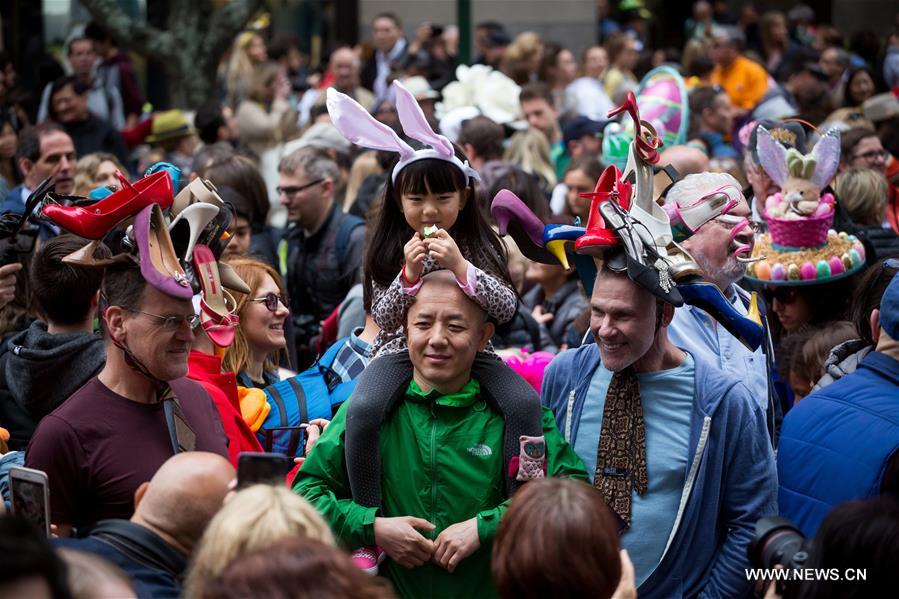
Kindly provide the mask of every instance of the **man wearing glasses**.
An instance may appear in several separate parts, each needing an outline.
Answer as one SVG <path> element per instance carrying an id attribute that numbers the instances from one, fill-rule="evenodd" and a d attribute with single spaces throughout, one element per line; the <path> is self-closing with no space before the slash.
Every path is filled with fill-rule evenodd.
<path id="1" fill-rule="evenodd" d="M 320 323 L 338 307 L 352 287 L 358 282 L 365 238 L 364 222 L 361 218 L 344 213 L 335 196 L 339 181 L 338 166 L 332 159 L 313 148 L 302 148 L 284 157 L 279 166 L 279 192 L 281 204 L 287 208 L 289 226 L 285 234 L 286 256 L 282 252 L 282 273 L 285 277 L 291 302 L 290 309 L 293 318 L 298 367 L 305 368 L 314 360 L 316 353 L 313 343 L 320 333 Z"/>
<path id="2" fill-rule="evenodd" d="M 100 303 L 106 363 L 101 371 L 41 421 L 26 453 L 26 466 L 46 472 L 49 478 L 52 522 L 58 525 L 61 537 L 70 535 L 73 528 L 88 529 L 102 519 L 132 517 L 135 493 L 173 453 L 196 450 L 211 452 L 228 458 L 221 420 L 209 396 L 198 383 L 185 378 L 193 335 L 192 329 L 197 320 L 191 301 L 172 298 L 146 283 L 139 269 L 130 264 L 108 267 L 103 278 Z"/>
<path id="3" fill-rule="evenodd" d="M 701 173 L 689 175 L 673 185 L 666 197 L 666 204 L 676 204 L 681 212 L 704 212 L 704 223 L 694 229 L 692 236 L 681 243 L 703 270 L 708 281 L 716 285 L 741 314 L 747 315 L 750 295 L 736 284 L 745 275 L 745 259 L 751 255 L 754 241 L 754 230 L 747 201 L 740 191 L 740 185 L 731 175 L 723 173 Z M 668 332 L 672 342 L 726 372 L 734 374 L 748 387 L 753 397 L 764 411 L 769 408 L 769 378 L 766 374 L 770 365 L 762 346 L 752 352 L 720 325 L 707 312 L 695 306 L 686 305 L 676 310 Z M 769 425 L 773 415 L 773 411 L 768 415 Z"/>

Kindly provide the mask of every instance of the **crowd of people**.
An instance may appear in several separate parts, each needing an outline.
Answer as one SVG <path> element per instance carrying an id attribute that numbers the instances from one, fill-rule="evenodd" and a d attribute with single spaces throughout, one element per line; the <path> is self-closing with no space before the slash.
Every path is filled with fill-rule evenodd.
<path id="1" fill-rule="evenodd" d="M 579 54 L 532 31 L 513 35 L 498 21 L 476 24 L 474 64 L 459 65 L 459 30 L 423 22 L 408 38 L 396 13 L 377 14 L 365 44 L 333 48 L 322 66 L 308 65 L 297 38 L 260 29 L 242 31 L 220 66 L 216 96 L 192 110 L 151 110 L 127 50 L 95 22 L 73 32 L 65 46 L 65 68 L 38 89 L 22 90 L 10 59 L 0 69 L 0 493 L 0 574 L 0 595 L 14 597 L 647 597 L 884 597 L 899 584 L 899 228 L 899 13 L 887 37 L 818 22 L 809 6 L 759 13 L 752 2 L 730 15 L 727 2 L 694 1 L 681 48 L 652 48 L 648 26 L 654 17 L 641 1 L 597 2 L 596 43 Z M 47 530 L 38 529 L 12 497 L 20 469 L 42 472 L 48 488 Z M 865 570 L 866 578 L 768 583 L 748 572 L 772 567 Z M 264 484 L 241 481 L 242 457 L 264 452 L 284 470 Z M 774 538 L 790 533 L 797 543 L 777 552 Z"/>

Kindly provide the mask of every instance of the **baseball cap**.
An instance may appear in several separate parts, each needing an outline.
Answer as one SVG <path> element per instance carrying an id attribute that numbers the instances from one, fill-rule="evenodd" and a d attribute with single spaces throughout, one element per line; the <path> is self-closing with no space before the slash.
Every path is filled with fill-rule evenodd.
<path id="1" fill-rule="evenodd" d="M 772 137 L 787 149 L 794 148 L 803 154 L 806 154 L 806 134 L 802 125 L 798 122 L 778 121 L 763 119 L 758 122 L 751 132 L 747 146 L 747 150 L 751 152 L 754 161 L 757 165 L 759 161 L 757 150 L 757 134 L 759 126 L 764 126 L 767 130 L 771 132 Z"/>
<path id="2" fill-rule="evenodd" d="M 880 309 L 880 324 L 882 329 L 894 340 L 899 340 L 899 275 L 894 275 L 881 298 Z"/>
<path id="3" fill-rule="evenodd" d="M 587 135 L 597 135 L 602 132 L 609 121 L 596 121 L 582 115 L 578 115 L 565 123 L 562 128 L 563 140 L 566 147 L 569 142 L 578 140 Z"/>

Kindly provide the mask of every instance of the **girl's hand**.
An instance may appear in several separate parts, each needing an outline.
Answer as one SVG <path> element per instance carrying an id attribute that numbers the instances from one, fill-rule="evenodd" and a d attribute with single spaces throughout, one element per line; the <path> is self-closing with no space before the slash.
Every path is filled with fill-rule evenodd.
<path id="1" fill-rule="evenodd" d="M 451 271 L 458 280 L 464 284 L 467 284 L 467 278 L 468 262 L 462 255 L 456 243 L 445 229 L 440 229 L 434 236 L 425 240 L 424 242 L 427 248 L 428 253 L 444 268 Z"/>
<path id="2" fill-rule="evenodd" d="M 420 233 L 416 232 L 410 240 L 404 247 L 405 269 L 405 277 L 409 283 L 414 285 L 422 275 L 423 266 L 423 262 L 427 252 L 427 248 Z"/>

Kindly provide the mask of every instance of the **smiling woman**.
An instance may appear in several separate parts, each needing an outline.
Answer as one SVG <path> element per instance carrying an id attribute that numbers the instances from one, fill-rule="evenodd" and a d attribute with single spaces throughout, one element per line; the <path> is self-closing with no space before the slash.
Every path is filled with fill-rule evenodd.
<path id="1" fill-rule="evenodd" d="M 234 342 L 223 360 L 223 370 L 237 373 L 239 386 L 262 388 L 278 381 L 277 369 L 279 353 L 286 347 L 284 327 L 289 314 L 286 294 L 279 274 L 269 265 L 253 259 L 240 259 L 228 262 L 252 290 L 249 295 L 235 293 L 236 313 L 240 319 Z"/>

